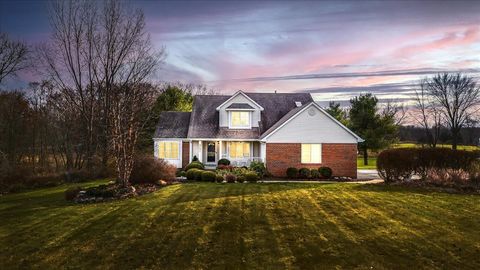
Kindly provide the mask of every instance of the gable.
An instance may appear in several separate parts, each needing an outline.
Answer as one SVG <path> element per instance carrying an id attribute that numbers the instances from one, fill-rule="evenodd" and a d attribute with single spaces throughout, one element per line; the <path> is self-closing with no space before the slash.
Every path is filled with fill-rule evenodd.
<path id="1" fill-rule="evenodd" d="M 241 92 L 238 93 L 219 106 L 218 106 L 217 110 L 219 113 L 219 127 L 228 127 L 229 111 L 234 110 L 245 110 L 240 108 L 235 109 L 231 107 L 239 107 L 240 103 L 244 107 L 248 107 L 252 108 L 251 123 L 251 127 L 259 127 L 258 123 L 261 118 L 261 111 L 263 108 L 250 98 L 246 96 Z"/>
<path id="2" fill-rule="evenodd" d="M 361 139 L 331 117 L 316 105 L 311 103 L 297 112 L 281 125 L 275 128 L 266 134 L 263 139 L 267 142 L 276 143 L 357 143 Z"/>

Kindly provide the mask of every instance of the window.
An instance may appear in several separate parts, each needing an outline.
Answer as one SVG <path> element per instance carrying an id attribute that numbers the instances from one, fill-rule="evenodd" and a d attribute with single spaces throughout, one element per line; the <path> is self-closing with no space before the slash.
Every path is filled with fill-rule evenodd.
<path id="1" fill-rule="evenodd" d="M 164 159 L 178 159 L 179 155 L 179 143 L 174 141 L 161 141 L 157 143 L 159 148 L 159 152 L 158 157 Z"/>
<path id="2" fill-rule="evenodd" d="M 321 163 L 321 144 L 302 144 L 301 147 L 301 163 Z"/>
<path id="3" fill-rule="evenodd" d="M 230 127 L 242 128 L 246 128 L 250 127 L 250 112 L 246 111 L 231 111 L 230 114 Z"/>
<path id="4" fill-rule="evenodd" d="M 248 142 L 230 142 L 230 148 L 229 152 L 230 158 L 237 158 L 250 157 L 250 143 Z"/>

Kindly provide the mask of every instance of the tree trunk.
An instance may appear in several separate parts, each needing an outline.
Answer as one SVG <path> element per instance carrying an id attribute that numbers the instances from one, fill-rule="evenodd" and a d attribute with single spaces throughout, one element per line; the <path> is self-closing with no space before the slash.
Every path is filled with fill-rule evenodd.
<path id="1" fill-rule="evenodd" d="M 454 129 L 451 130 L 452 136 L 452 148 L 453 150 L 457 150 L 458 138 L 458 130 Z"/>
<path id="2" fill-rule="evenodd" d="M 364 165 L 368 165 L 368 153 L 367 149 L 368 151 L 367 147 L 364 147 L 363 149 Z"/>

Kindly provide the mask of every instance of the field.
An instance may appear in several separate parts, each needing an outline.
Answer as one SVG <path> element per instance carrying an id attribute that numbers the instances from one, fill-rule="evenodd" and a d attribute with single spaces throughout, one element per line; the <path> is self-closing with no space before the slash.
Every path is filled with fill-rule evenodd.
<path id="1" fill-rule="evenodd" d="M 92 205 L 77 205 L 63 200 L 64 186 L 4 196 L 0 197 L 0 269 L 36 268 L 41 269 L 130 269 L 134 268 L 189 269 L 282 269 L 286 268 L 311 269 L 353 268 L 366 269 L 416 269 L 420 268 L 439 269 L 480 269 L 480 196 L 425 192 L 389 186 L 338 183 L 334 184 L 232 184 L 192 183 L 169 186 L 154 193 L 133 199 Z"/>

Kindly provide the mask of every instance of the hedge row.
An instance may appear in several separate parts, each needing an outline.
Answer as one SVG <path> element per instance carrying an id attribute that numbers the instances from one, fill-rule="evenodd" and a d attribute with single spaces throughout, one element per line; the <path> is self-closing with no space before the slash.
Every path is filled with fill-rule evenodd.
<path id="1" fill-rule="evenodd" d="M 377 167 L 379 175 L 386 182 L 395 182 L 409 180 L 416 174 L 423 180 L 436 180 L 439 176 L 453 178 L 451 177 L 463 178 L 463 180 L 473 180 L 478 174 L 478 167 L 480 152 L 476 151 L 453 150 L 446 148 L 399 148 L 386 150 L 380 153 L 377 159 Z"/>
<path id="2" fill-rule="evenodd" d="M 310 178 L 315 179 L 321 179 L 319 178 L 327 179 L 331 178 L 333 173 L 332 169 L 328 167 L 320 167 L 317 171 L 317 169 L 302 168 L 298 169 L 294 167 L 291 167 L 287 168 L 286 173 L 287 177 L 292 179 L 295 178 L 299 178 L 306 179 Z"/>

